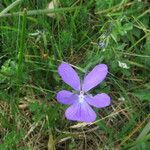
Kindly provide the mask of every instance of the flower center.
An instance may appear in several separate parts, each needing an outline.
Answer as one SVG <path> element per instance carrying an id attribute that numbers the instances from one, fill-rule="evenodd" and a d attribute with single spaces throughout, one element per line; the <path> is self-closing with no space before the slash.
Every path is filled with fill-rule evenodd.
<path id="1" fill-rule="evenodd" d="M 84 93 L 83 91 L 80 91 L 79 99 L 79 103 L 83 103 L 84 101 L 84 96 L 85 98 Z"/>

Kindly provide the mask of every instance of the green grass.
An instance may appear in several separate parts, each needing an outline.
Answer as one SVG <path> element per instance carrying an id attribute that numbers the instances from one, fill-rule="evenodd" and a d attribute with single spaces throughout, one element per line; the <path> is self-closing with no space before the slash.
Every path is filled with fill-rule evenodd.
<path id="1" fill-rule="evenodd" d="M 145 0 L 136 0 L 132 1 L 128 0 L 90 0 L 86 1 L 80 0 L 59 0 L 59 7 L 54 10 L 47 10 L 48 0 L 37 1 L 29 0 L 2 0 L 0 3 L 0 150 L 52 150 L 56 149 L 69 150 L 96 150 L 103 149 L 144 150 L 148 150 L 150 146 L 149 142 L 150 138 L 149 117 L 150 85 L 150 8 L 150 3 Z M 97 121 L 89 125 L 70 121 L 65 119 L 64 114 L 66 106 L 57 102 L 55 98 L 57 92 L 63 89 L 70 89 L 67 85 L 62 82 L 57 72 L 57 67 L 63 61 L 68 62 L 74 66 L 82 78 L 88 70 L 93 68 L 96 64 L 105 63 L 109 66 L 109 73 L 105 81 L 90 92 L 94 94 L 104 92 L 108 93 L 112 99 L 112 104 L 108 107 L 104 109 L 94 109 L 97 113 Z M 126 64 L 128 68 L 123 68 L 119 66 L 119 61 Z M 55 13 L 55 17 L 49 17 L 47 13 Z"/>

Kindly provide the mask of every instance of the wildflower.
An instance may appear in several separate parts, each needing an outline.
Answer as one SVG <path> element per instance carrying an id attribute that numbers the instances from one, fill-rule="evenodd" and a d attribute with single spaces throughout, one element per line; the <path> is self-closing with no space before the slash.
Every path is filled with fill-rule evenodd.
<path id="1" fill-rule="evenodd" d="M 103 48 L 102 49 L 106 47 L 106 43 L 103 41 L 98 43 L 99 48 Z"/>
<path id="2" fill-rule="evenodd" d="M 65 117 L 69 120 L 84 122 L 91 122 L 95 121 L 96 117 L 96 114 L 91 107 L 92 106 L 99 108 L 103 108 L 109 105 L 110 105 L 110 98 L 107 94 L 103 93 L 93 96 L 87 92 L 96 86 L 105 79 L 106 76 L 108 72 L 108 69 L 106 65 L 104 64 L 100 64 L 94 67 L 94 68 L 91 72 L 86 75 L 83 81 L 81 83 L 78 75 L 74 69 L 68 64 L 67 63 L 63 63 L 59 66 L 58 71 L 58 72 L 64 82 L 72 87 L 76 92 L 73 93 L 69 91 L 65 90 L 58 92 L 56 97 L 59 102 L 63 104 L 65 104 L 72 105 L 66 110 L 65 115 Z"/>
<path id="3" fill-rule="evenodd" d="M 125 101 L 125 99 L 122 95 L 122 97 L 118 98 L 119 101 Z"/>
<path id="4" fill-rule="evenodd" d="M 58 7 L 58 0 L 52 0 L 48 5 L 48 9 L 54 9 Z M 48 13 L 47 15 L 50 17 L 56 17 L 56 14 L 54 13 Z"/>
<path id="5" fill-rule="evenodd" d="M 124 69 L 129 69 L 129 65 L 128 67 L 127 64 L 120 61 L 118 61 L 119 68 L 120 67 Z"/>

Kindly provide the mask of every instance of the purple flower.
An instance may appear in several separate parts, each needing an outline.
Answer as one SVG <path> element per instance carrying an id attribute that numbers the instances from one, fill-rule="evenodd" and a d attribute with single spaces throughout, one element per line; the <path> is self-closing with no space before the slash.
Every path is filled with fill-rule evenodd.
<path id="1" fill-rule="evenodd" d="M 98 43 L 99 48 L 105 48 L 106 44 L 104 41 Z"/>
<path id="2" fill-rule="evenodd" d="M 108 71 L 107 65 L 103 64 L 100 64 L 94 67 L 94 68 L 91 72 L 87 74 L 84 79 L 81 83 L 78 75 L 74 69 L 68 64 L 67 63 L 63 63 L 59 66 L 58 71 L 58 72 L 64 82 L 71 86 L 73 89 L 77 91 L 78 92 L 73 93 L 69 91 L 65 90 L 63 90 L 57 93 L 57 99 L 60 103 L 65 104 L 72 105 L 66 110 L 65 115 L 65 117 L 70 120 L 84 122 L 91 122 L 95 121 L 96 117 L 96 114 L 91 107 L 92 106 L 99 108 L 103 108 L 109 105 L 110 105 L 110 97 L 106 94 L 104 93 L 98 94 L 95 96 L 90 95 L 88 92 L 90 90 L 96 86 L 105 79 L 106 75 L 107 75 Z"/>

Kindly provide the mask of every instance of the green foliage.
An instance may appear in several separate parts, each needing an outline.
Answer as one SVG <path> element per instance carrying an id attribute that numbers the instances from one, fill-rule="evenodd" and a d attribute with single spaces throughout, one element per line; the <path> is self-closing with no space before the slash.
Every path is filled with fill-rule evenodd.
<path id="1" fill-rule="evenodd" d="M 0 74 L 0 83 L 2 83 L 6 82 L 6 84 L 9 80 L 10 82 L 10 78 L 14 78 L 15 79 L 16 72 L 17 68 L 17 63 L 14 61 L 10 59 L 8 61 L 7 59 L 1 67 Z"/>
<path id="2" fill-rule="evenodd" d="M 17 132 L 15 131 L 10 132 L 7 134 L 6 135 L 3 140 L 4 141 L 3 144 L 0 145 L 0 149 L 3 150 L 1 149 L 6 150 L 17 149 L 17 144 L 21 141 L 25 134 L 24 130 L 21 129 L 21 130 Z"/>
<path id="3" fill-rule="evenodd" d="M 52 127 L 56 127 L 58 122 L 59 117 L 57 111 L 58 113 L 58 106 L 48 106 L 48 104 L 40 104 L 37 102 L 33 102 L 35 103 L 30 104 L 29 110 L 30 108 L 31 113 L 33 113 L 32 118 L 34 122 L 37 122 L 46 118 L 47 119 L 47 123 L 45 124 L 45 128 L 47 128 L 47 129 Z"/>
<path id="4" fill-rule="evenodd" d="M 51 12 L 46 9 L 50 1 L 46 0 L 41 1 L 23 0 L 3 0 L 0 4 L 0 145 L 0 150 L 15 150 L 46 149 L 49 138 L 49 135 L 53 134 L 53 142 L 57 149 L 68 149 L 72 148 L 77 149 L 134 149 L 145 150 L 149 148 L 149 136 L 146 132 L 150 129 L 145 125 L 148 117 L 150 96 L 149 92 L 150 88 L 150 54 L 149 5 L 148 1 L 130 0 L 90 0 L 86 1 L 80 0 L 59 0 L 58 8 L 56 8 L 54 17 L 49 17 L 47 14 Z M 112 105 L 105 109 L 96 109 L 98 122 L 93 125 L 84 127 L 71 128 L 72 125 L 76 125 L 76 122 L 67 121 L 64 116 L 64 111 L 67 106 L 61 105 L 56 101 L 56 93 L 63 89 L 67 89 L 71 90 L 71 88 L 62 82 L 57 72 L 57 67 L 62 61 L 66 61 L 75 66 L 77 71 L 81 77 L 98 63 L 106 63 L 109 67 L 109 73 L 105 82 L 102 83 L 91 91 L 93 94 L 103 92 L 110 94 L 112 101 Z"/>
<path id="5" fill-rule="evenodd" d="M 138 97 L 141 101 L 145 101 L 146 100 L 150 101 L 150 94 L 149 90 L 150 89 L 146 90 L 135 91 L 134 95 Z"/>

